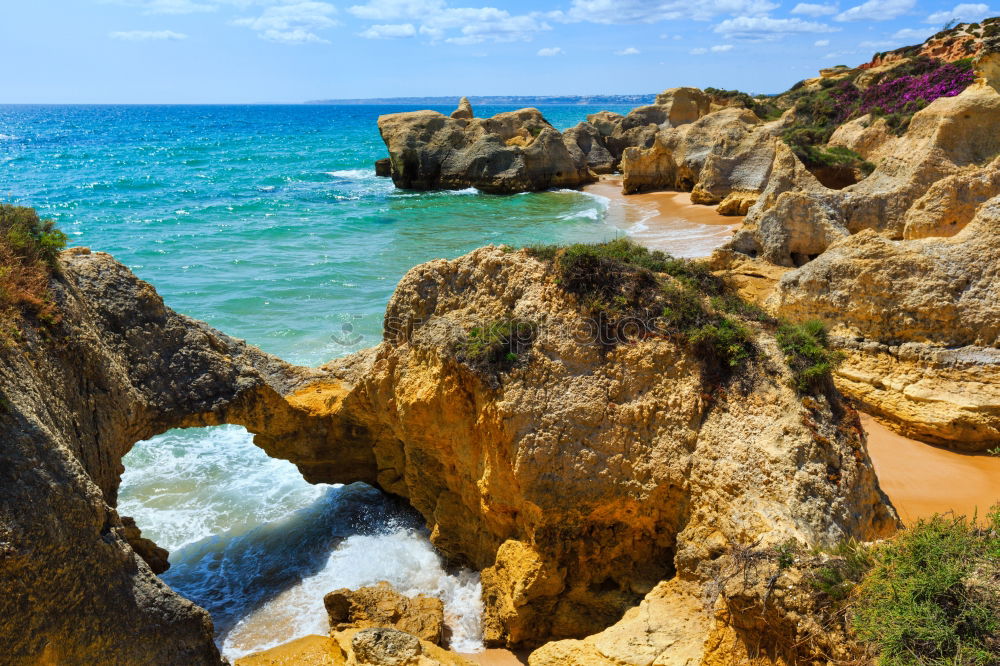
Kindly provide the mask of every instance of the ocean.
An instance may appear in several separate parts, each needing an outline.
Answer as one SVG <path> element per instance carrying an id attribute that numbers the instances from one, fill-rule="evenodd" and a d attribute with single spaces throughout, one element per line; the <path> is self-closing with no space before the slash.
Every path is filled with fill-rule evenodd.
<path id="1" fill-rule="evenodd" d="M 379 342 L 383 312 L 396 283 L 411 266 L 435 258 L 454 258 L 482 245 L 601 241 L 623 233 L 608 222 L 608 200 L 571 190 L 495 197 L 470 190 L 435 193 L 402 192 L 374 175 L 373 162 L 386 154 L 376 127 L 377 115 L 410 109 L 381 106 L 0 106 L 0 201 L 30 206 L 56 220 L 74 244 L 110 253 L 156 287 L 168 305 L 296 364 L 316 365 Z M 233 658 L 328 628 L 321 597 L 331 590 L 389 581 L 406 594 L 427 593 L 443 598 L 456 650 L 481 649 L 479 580 L 476 572 L 445 569 L 420 520 L 409 508 L 370 487 L 309 485 L 287 461 L 268 459 L 242 427 L 222 427 L 173 431 L 136 445 L 126 457 L 118 510 L 134 518 L 144 534 L 170 551 L 171 569 L 162 576 L 168 584 L 212 613 L 223 654 Z M 544 115 L 559 129 L 568 128 L 600 108 L 583 106 L 543 107 Z M 476 114 L 489 115 L 509 108 L 483 106 Z"/>

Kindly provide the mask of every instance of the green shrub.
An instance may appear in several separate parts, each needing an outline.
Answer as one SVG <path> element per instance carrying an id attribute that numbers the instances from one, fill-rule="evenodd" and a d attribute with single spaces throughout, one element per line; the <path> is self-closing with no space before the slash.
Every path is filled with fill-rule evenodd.
<path id="1" fill-rule="evenodd" d="M 738 368 L 751 359 L 755 350 L 753 333 L 748 327 L 736 320 L 726 317 L 722 317 L 713 322 L 688 332 L 690 342 L 702 360 L 724 375 Z"/>
<path id="2" fill-rule="evenodd" d="M 842 353 L 829 349 L 827 333 L 823 323 L 819 321 L 814 320 L 798 324 L 784 323 L 779 326 L 776 338 L 779 346 L 793 375 L 795 388 L 800 392 L 809 393 L 824 390 L 829 386 L 833 370 L 842 361 Z"/>
<path id="3" fill-rule="evenodd" d="M 537 335 L 537 326 L 532 323 L 508 318 L 489 323 L 484 326 L 472 328 L 465 339 L 459 344 L 458 357 L 472 368 L 495 380 L 504 372 L 508 371 L 526 356 Z"/>
<path id="4" fill-rule="evenodd" d="M 58 270 L 57 256 L 66 244 L 66 236 L 56 228 L 51 220 L 41 220 L 33 209 L 0 203 L 0 344 L 8 343 L 20 337 L 25 317 L 44 325 L 57 323 L 58 318 L 49 294 L 49 280 L 52 273 Z"/>
<path id="5" fill-rule="evenodd" d="M 963 517 L 938 516 L 921 522 L 873 552 L 874 566 L 858 590 L 853 622 L 859 638 L 877 650 L 880 664 L 886 666 L 954 664 L 973 666 L 996 665 L 1000 659 L 1000 525 L 1000 507 L 994 507 L 988 529 L 978 529 Z"/>

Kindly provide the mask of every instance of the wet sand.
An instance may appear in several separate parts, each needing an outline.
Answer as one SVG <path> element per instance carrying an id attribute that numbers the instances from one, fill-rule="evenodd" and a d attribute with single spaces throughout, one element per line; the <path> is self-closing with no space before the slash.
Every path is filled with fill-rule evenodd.
<path id="1" fill-rule="evenodd" d="M 890 497 L 905 525 L 911 525 L 919 519 L 950 511 L 971 517 L 977 510 L 981 519 L 992 505 L 1000 501 L 1000 457 L 985 455 L 970 455 L 950 451 L 901 436 L 866 414 L 861 414 L 862 423 L 868 435 L 868 448 L 883 491 Z"/>
<path id="2" fill-rule="evenodd" d="M 607 198 L 610 202 L 607 215 L 607 222 L 624 230 L 636 241 L 650 248 L 663 250 L 676 256 L 687 257 L 706 257 L 715 249 L 729 240 L 742 221 L 742 217 L 718 215 L 713 206 L 691 204 L 690 193 L 682 192 L 656 192 L 628 195 L 621 193 L 622 176 L 618 175 L 604 175 L 599 182 L 586 186 L 583 191 Z"/>

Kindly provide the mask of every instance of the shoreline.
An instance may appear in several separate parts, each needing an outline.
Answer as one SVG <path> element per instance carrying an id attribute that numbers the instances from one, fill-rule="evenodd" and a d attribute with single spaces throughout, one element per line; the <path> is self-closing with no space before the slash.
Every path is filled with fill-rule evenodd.
<path id="1" fill-rule="evenodd" d="M 722 216 L 712 206 L 693 204 L 688 192 L 664 191 L 625 195 L 621 192 L 622 178 L 621 174 L 601 175 L 598 182 L 583 187 L 584 192 L 608 200 L 606 223 L 624 231 L 635 241 L 647 247 L 667 252 L 675 256 L 689 258 L 705 258 L 731 238 L 732 234 L 742 224 L 743 216 Z"/>

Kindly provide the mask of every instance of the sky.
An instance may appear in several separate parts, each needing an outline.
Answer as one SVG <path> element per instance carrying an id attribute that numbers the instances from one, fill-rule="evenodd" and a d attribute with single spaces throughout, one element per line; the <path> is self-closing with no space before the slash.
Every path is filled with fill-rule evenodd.
<path id="1" fill-rule="evenodd" d="M 650 93 L 681 85 L 738 89 L 756 93 L 777 93 L 835 63 L 855 66 L 870 59 L 872 53 L 922 41 L 952 19 L 969 22 L 1000 13 L 988 4 L 913 0 L 783 2 L 779 0 L 531 0 L 477 2 L 469 0 L 0 0 L 0 103 L 295 103 L 319 99 L 412 96 L 621 94 Z"/>

